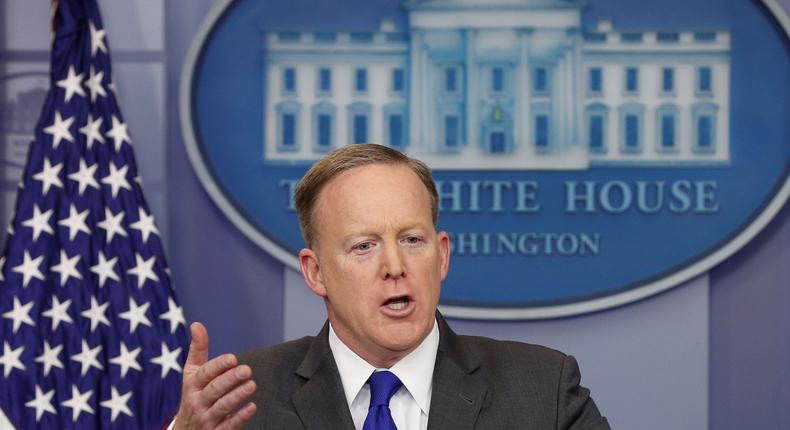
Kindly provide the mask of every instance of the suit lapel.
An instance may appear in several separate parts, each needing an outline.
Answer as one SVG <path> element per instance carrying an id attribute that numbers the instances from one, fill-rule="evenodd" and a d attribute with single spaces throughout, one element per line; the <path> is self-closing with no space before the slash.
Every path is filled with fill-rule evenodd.
<path id="1" fill-rule="evenodd" d="M 440 342 L 433 377 L 432 397 L 428 425 L 428 430 L 451 429 L 473 429 L 488 390 L 488 383 L 476 372 L 480 366 L 479 358 L 464 348 L 441 315 L 437 311 L 437 319 L 440 331 Z"/>
<path id="2" fill-rule="evenodd" d="M 343 430 L 354 429 L 354 424 L 345 397 L 337 368 L 328 343 L 328 322 L 311 345 L 296 374 L 305 380 L 304 384 L 293 394 L 292 399 L 297 413 L 305 426 L 306 430 L 316 429 Z"/>
<path id="3" fill-rule="evenodd" d="M 441 315 L 437 312 L 437 317 L 440 333 L 440 341 L 434 371 L 431 404 L 428 425 L 428 430 L 452 429 L 457 430 L 466 430 L 473 429 L 489 388 L 487 381 L 477 372 L 480 367 L 480 359 L 463 345 L 449 327 Z M 328 322 L 311 345 L 296 373 L 298 377 L 304 379 L 304 384 L 293 394 L 292 398 L 295 409 L 307 430 L 325 429 L 330 430 L 347 430 L 355 427 L 347 404 L 337 368 L 328 343 Z"/>

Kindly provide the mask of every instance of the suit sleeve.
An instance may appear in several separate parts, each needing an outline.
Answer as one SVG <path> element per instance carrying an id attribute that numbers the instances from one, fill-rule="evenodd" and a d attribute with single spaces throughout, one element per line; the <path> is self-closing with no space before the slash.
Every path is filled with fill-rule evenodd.
<path id="1" fill-rule="evenodd" d="M 606 418 L 602 417 L 590 394 L 590 390 L 580 385 L 581 376 L 577 362 L 573 356 L 566 356 L 563 362 L 562 369 L 559 380 L 558 395 L 558 405 L 557 430 L 611 430 Z"/>

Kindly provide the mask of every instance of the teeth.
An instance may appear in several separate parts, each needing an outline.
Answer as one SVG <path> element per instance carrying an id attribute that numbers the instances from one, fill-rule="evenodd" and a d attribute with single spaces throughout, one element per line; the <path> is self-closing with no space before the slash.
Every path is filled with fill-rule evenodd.
<path id="1" fill-rule="evenodd" d="M 387 304 L 388 308 L 392 309 L 393 310 L 400 310 L 404 309 L 407 305 L 408 301 L 407 300 L 403 300 L 401 301 L 397 301 L 391 302 Z"/>

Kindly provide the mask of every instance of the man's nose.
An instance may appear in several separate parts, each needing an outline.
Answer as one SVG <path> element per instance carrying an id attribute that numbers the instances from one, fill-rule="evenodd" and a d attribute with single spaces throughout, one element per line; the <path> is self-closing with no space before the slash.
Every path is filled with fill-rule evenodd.
<path id="1" fill-rule="evenodd" d="M 396 279 L 405 276 L 404 262 L 400 247 L 396 244 L 390 243 L 384 245 L 381 267 L 383 279 Z"/>

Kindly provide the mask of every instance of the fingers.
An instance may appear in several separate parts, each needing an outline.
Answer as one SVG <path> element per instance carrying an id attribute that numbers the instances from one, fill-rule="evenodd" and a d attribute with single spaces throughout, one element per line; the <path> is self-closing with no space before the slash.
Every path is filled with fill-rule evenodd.
<path id="1" fill-rule="evenodd" d="M 227 418 L 216 428 L 219 430 L 234 430 L 243 427 L 254 415 L 257 408 L 254 403 L 249 403 L 241 409 Z"/>
<path id="2" fill-rule="evenodd" d="M 208 361 L 208 356 L 209 342 L 208 333 L 205 327 L 200 322 L 193 322 L 190 327 L 192 338 L 186 362 L 186 366 L 200 366 Z"/>
<path id="3" fill-rule="evenodd" d="M 234 388 L 233 390 L 217 400 L 213 405 L 210 412 L 212 415 L 219 418 L 217 421 L 220 421 L 237 409 L 254 393 L 256 386 L 254 381 L 247 381 L 247 382 Z"/>
<path id="4" fill-rule="evenodd" d="M 189 381 L 189 385 L 191 389 L 201 390 L 216 378 L 233 368 L 237 365 L 237 360 L 234 354 L 224 354 L 209 361 L 200 366 Z"/>
<path id="5" fill-rule="evenodd" d="M 181 404 L 175 422 L 177 429 L 206 428 L 216 428 L 235 429 L 241 427 L 251 419 L 257 408 L 252 402 L 245 405 L 256 389 L 255 383 L 251 381 L 252 371 L 248 365 L 239 365 L 236 356 L 228 353 L 208 361 L 209 336 L 206 329 L 201 323 L 192 323 L 191 328 L 192 339 L 184 370 Z"/>
<path id="6" fill-rule="evenodd" d="M 203 390 L 202 396 L 207 405 L 212 405 L 222 397 L 229 393 L 236 387 L 248 381 L 252 374 L 251 369 L 246 365 L 242 365 L 228 370 L 219 376 L 212 379 Z M 229 410 L 224 413 L 229 413 Z"/>
<path id="7" fill-rule="evenodd" d="M 190 395 L 189 406 L 201 428 L 214 428 L 225 421 L 240 420 L 247 416 L 243 414 L 236 420 L 233 413 L 249 399 L 256 389 L 255 381 L 248 380 L 252 373 L 248 366 L 240 366 L 229 370 L 213 380 L 202 391 L 198 391 Z"/>

